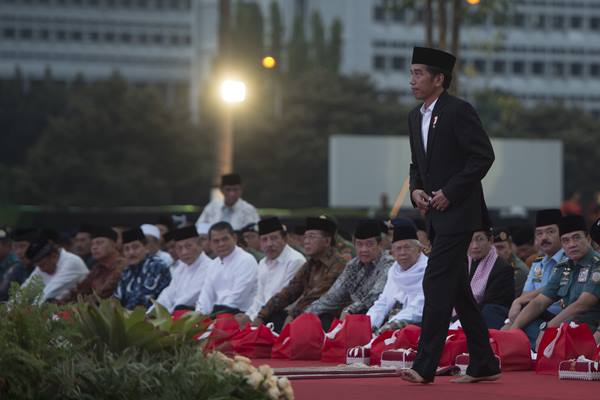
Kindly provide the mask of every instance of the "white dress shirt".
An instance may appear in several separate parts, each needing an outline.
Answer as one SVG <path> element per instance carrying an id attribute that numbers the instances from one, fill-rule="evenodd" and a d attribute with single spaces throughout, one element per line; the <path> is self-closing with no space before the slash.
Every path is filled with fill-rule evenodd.
<path id="1" fill-rule="evenodd" d="M 212 224 L 223 221 L 230 223 L 234 230 L 239 230 L 247 225 L 258 222 L 260 218 L 254 206 L 240 198 L 232 207 L 227 207 L 224 203 L 223 199 L 216 199 L 207 204 L 196 223 L 197 228 L 202 223 Z"/>
<path id="2" fill-rule="evenodd" d="M 424 296 L 422 286 L 422 281 L 428 258 L 421 253 L 415 264 L 407 270 L 403 270 L 400 265 L 396 262 L 389 269 L 386 283 L 382 293 L 367 313 L 371 319 L 371 323 L 374 328 L 379 328 L 390 311 L 398 303 L 403 304 L 400 312 L 389 318 L 389 321 L 402 320 L 413 322 L 421 322 L 424 303 Z"/>
<path id="3" fill-rule="evenodd" d="M 236 246 L 231 254 L 223 258 L 218 257 L 211 261 L 207 278 L 203 286 L 196 305 L 196 311 L 206 314 L 211 314 L 215 305 L 222 305 L 238 309 L 244 312 L 249 308 L 256 293 L 257 279 L 257 262 L 253 256 L 239 247 Z"/>
<path id="4" fill-rule="evenodd" d="M 250 307 L 246 312 L 250 319 L 254 320 L 260 310 L 268 301 L 273 296 L 283 289 L 295 275 L 302 265 L 306 264 L 306 259 L 301 253 L 286 245 L 280 255 L 275 260 L 270 260 L 266 257 L 262 258 L 258 265 L 258 285 L 256 294 Z"/>
<path id="5" fill-rule="evenodd" d="M 44 286 L 41 302 L 51 299 L 61 300 L 69 294 L 71 289 L 84 279 L 89 272 L 88 268 L 80 257 L 61 248 L 59 251 L 59 257 L 56 270 L 54 274 L 49 274 L 44 272 L 37 266 L 27 280 L 23 283 L 23 287 L 28 286 L 34 277 L 39 276 L 43 282 Z"/>
<path id="6" fill-rule="evenodd" d="M 433 110 L 438 99 L 436 99 L 428 106 L 430 107 L 424 108 L 425 104 L 421 105 L 420 111 L 422 115 L 421 130 L 424 149 L 425 153 L 427 150 L 428 136 L 431 119 Z"/>
<path id="7" fill-rule="evenodd" d="M 175 310 L 176 306 L 183 305 L 194 308 L 202 288 L 208 274 L 208 270 L 212 261 L 209 257 L 202 253 L 191 265 L 187 265 L 181 260 L 177 261 L 178 267 L 172 271 L 172 279 L 169 285 L 161 293 L 157 299 L 157 302 L 165 307 L 171 314 Z"/>

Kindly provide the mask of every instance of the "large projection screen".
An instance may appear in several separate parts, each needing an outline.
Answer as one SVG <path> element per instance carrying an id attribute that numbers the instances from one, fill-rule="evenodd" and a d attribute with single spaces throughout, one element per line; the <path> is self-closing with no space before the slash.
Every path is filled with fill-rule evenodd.
<path id="1" fill-rule="evenodd" d="M 404 180 L 409 175 L 410 153 L 408 136 L 380 136 L 332 135 L 329 141 L 329 207 L 379 207 L 382 192 L 386 194 L 391 205 L 397 196 Z M 483 185 L 487 203 L 490 208 L 522 207 L 534 209 L 559 207 L 563 193 L 563 151 L 562 142 L 554 140 L 492 139 L 492 143 L 496 156 L 496 160 L 484 180 Z M 402 207 L 412 207 L 408 195 Z"/>

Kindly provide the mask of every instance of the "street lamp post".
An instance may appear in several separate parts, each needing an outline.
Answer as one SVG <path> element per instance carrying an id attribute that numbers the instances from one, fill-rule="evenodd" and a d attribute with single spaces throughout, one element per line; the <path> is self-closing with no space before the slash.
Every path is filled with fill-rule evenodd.
<path id="1" fill-rule="evenodd" d="M 239 80 L 231 79 L 226 79 L 220 84 L 219 91 L 221 99 L 224 103 L 221 129 L 217 138 L 216 151 L 216 161 L 213 178 L 213 189 L 210 197 L 220 196 L 219 186 L 221 175 L 233 172 L 233 154 L 234 144 L 233 131 L 234 109 L 235 105 L 244 101 L 246 97 L 246 87 L 245 83 Z"/>

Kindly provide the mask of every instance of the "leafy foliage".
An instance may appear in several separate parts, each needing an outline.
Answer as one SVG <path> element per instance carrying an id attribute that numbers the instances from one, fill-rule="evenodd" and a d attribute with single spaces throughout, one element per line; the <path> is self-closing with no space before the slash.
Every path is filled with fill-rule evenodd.
<path id="1" fill-rule="evenodd" d="M 158 309 L 155 319 L 146 321 L 144 310 L 125 311 L 115 302 L 108 300 L 96 305 L 78 304 L 73 308 L 44 303 L 39 306 L 31 306 L 32 301 L 40 295 L 42 286 L 38 283 L 23 289 L 13 288 L 10 302 L 0 306 L 0 398 L 21 399 L 151 399 L 267 399 L 267 389 L 249 385 L 247 377 L 230 367 L 234 361 L 223 357 L 206 357 L 198 343 L 191 338 L 205 328 L 198 324 L 201 316 L 193 315 L 175 322 L 167 321 L 166 309 Z"/>

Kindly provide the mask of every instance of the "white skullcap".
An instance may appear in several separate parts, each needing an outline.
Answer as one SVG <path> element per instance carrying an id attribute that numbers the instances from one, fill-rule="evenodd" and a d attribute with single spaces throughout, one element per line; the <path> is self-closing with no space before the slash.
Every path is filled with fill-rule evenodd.
<path id="1" fill-rule="evenodd" d="M 140 226 L 140 228 L 144 234 L 145 235 L 152 236 L 156 238 L 156 239 L 160 239 L 160 230 L 155 225 L 149 224 L 144 224 Z"/>

